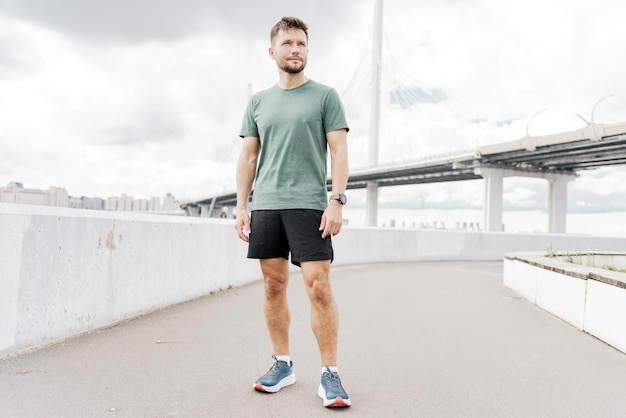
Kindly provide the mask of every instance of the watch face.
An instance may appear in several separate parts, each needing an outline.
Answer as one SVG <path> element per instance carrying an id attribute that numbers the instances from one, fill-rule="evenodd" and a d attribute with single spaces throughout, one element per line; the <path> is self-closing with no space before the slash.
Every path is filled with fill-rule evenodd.
<path id="1" fill-rule="evenodd" d="M 345 205 L 347 202 L 347 198 L 345 194 L 334 194 L 330 196 L 331 201 L 332 200 L 336 200 L 341 203 L 339 204 Z"/>

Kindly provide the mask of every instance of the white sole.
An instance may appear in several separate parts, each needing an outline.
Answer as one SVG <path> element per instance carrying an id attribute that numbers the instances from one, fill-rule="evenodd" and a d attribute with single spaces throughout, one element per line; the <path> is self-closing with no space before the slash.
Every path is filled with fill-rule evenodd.
<path id="1" fill-rule="evenodd" d="M 294 384 L 296 381 L 295 372 L 284 378 L 275 385 L 270 387 L 269 386 L 265 386 L 259 383 L 255 383 L 253 386 L 254 389 L 258 391 L 270 393 L 275 393 L 284 387 Z"/>
<path id="2" fill-rule="evenodd" d="M 336 399 L 326 399 L 326 392 L 321 384 L 318 389 L 318 394 L 321 399 L 322 397 L 324 407 L 347 407 L 351 406 L 351 402 L 349 398 L 345 399 L 338 396 Z"/>

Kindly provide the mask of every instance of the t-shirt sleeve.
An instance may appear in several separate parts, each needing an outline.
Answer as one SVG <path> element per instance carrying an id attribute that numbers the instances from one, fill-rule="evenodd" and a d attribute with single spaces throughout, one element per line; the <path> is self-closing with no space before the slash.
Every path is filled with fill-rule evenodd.
<path id="1" fill-rule="evenodd" d="M 349 132 L 349 128 L 347 122 L 343 105 L 339 96 L 335 89 L 330 89 L 330 90 L 326 98 L 324 112 L 324 117 L 323 121 L 325 134 L 326 133 L 339 129 L 345 129 Z"/>
<path id="2" fill-rule="evenodd" d="M 243 119 L 241 127 L 239 136 L 242 138 L 247 136 L 254 137 L 259 137 L 258 129 L 255 118 L 255 110 L 256 106 L 254 97 L 249 100 Z"/>

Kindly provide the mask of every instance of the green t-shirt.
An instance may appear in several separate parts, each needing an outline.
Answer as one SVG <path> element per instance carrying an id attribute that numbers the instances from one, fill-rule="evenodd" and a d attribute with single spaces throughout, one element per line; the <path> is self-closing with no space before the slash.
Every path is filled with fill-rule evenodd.
<path id="1" fill-rule="evenodd" d="M 327 146 L 326 133 L 339 129 L 348 129 L 344 111 L 340 98 L 334 88 L 309 80 L 299 87 L 292 89 L 283 89 L 276 85 L 253 96 L 248 104 L 240 132 L 241 137 L 249 136 L 259 138 L 261 150 L 257 165 L 252 204 L 252 210 L 294 209 L 311 209 L 324 210 L 327 205 Z"/>

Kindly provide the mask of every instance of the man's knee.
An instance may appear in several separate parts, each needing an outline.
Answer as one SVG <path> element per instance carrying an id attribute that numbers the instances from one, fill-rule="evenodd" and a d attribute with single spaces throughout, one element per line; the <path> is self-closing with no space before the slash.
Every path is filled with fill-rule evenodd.
<path id="1" fill-rule="evenodd" d="M 320 304 L 325 305 L 332 303 L 333 299 L 332 289 L 328 280 L 315 280 L 310 285 L 308 294 L 311 300 Z"/>
<path id="2" fill-rule="evenodd" d="M 263 275 L 266 295 L 271 298 L 284 294 L 286 292 L 289 276 L 288 267 L 285 261 L 279 259 L 275 260 L 265 260 L 261 262 L 261 267 Z"/>
<path id="3" fill-rule="evenodd" d="M 271 298 L 276 297 L 282 295 L 286 293 L 287 285 L 286 281 L 282 279 L 284 278 L 273 276 L 265 276 L 264 280 L 265 286 L 265 292 L 267 296 Z"/>
<path id="4" fill-rule="evenodd" d="M 333 299 L 332 291 L 329 278 L 329 271 L 327 263 L 322 262 L 303 265 L 303 274 L 308 294 L 312 302 L 324 304 L 332 303 Z"/>

